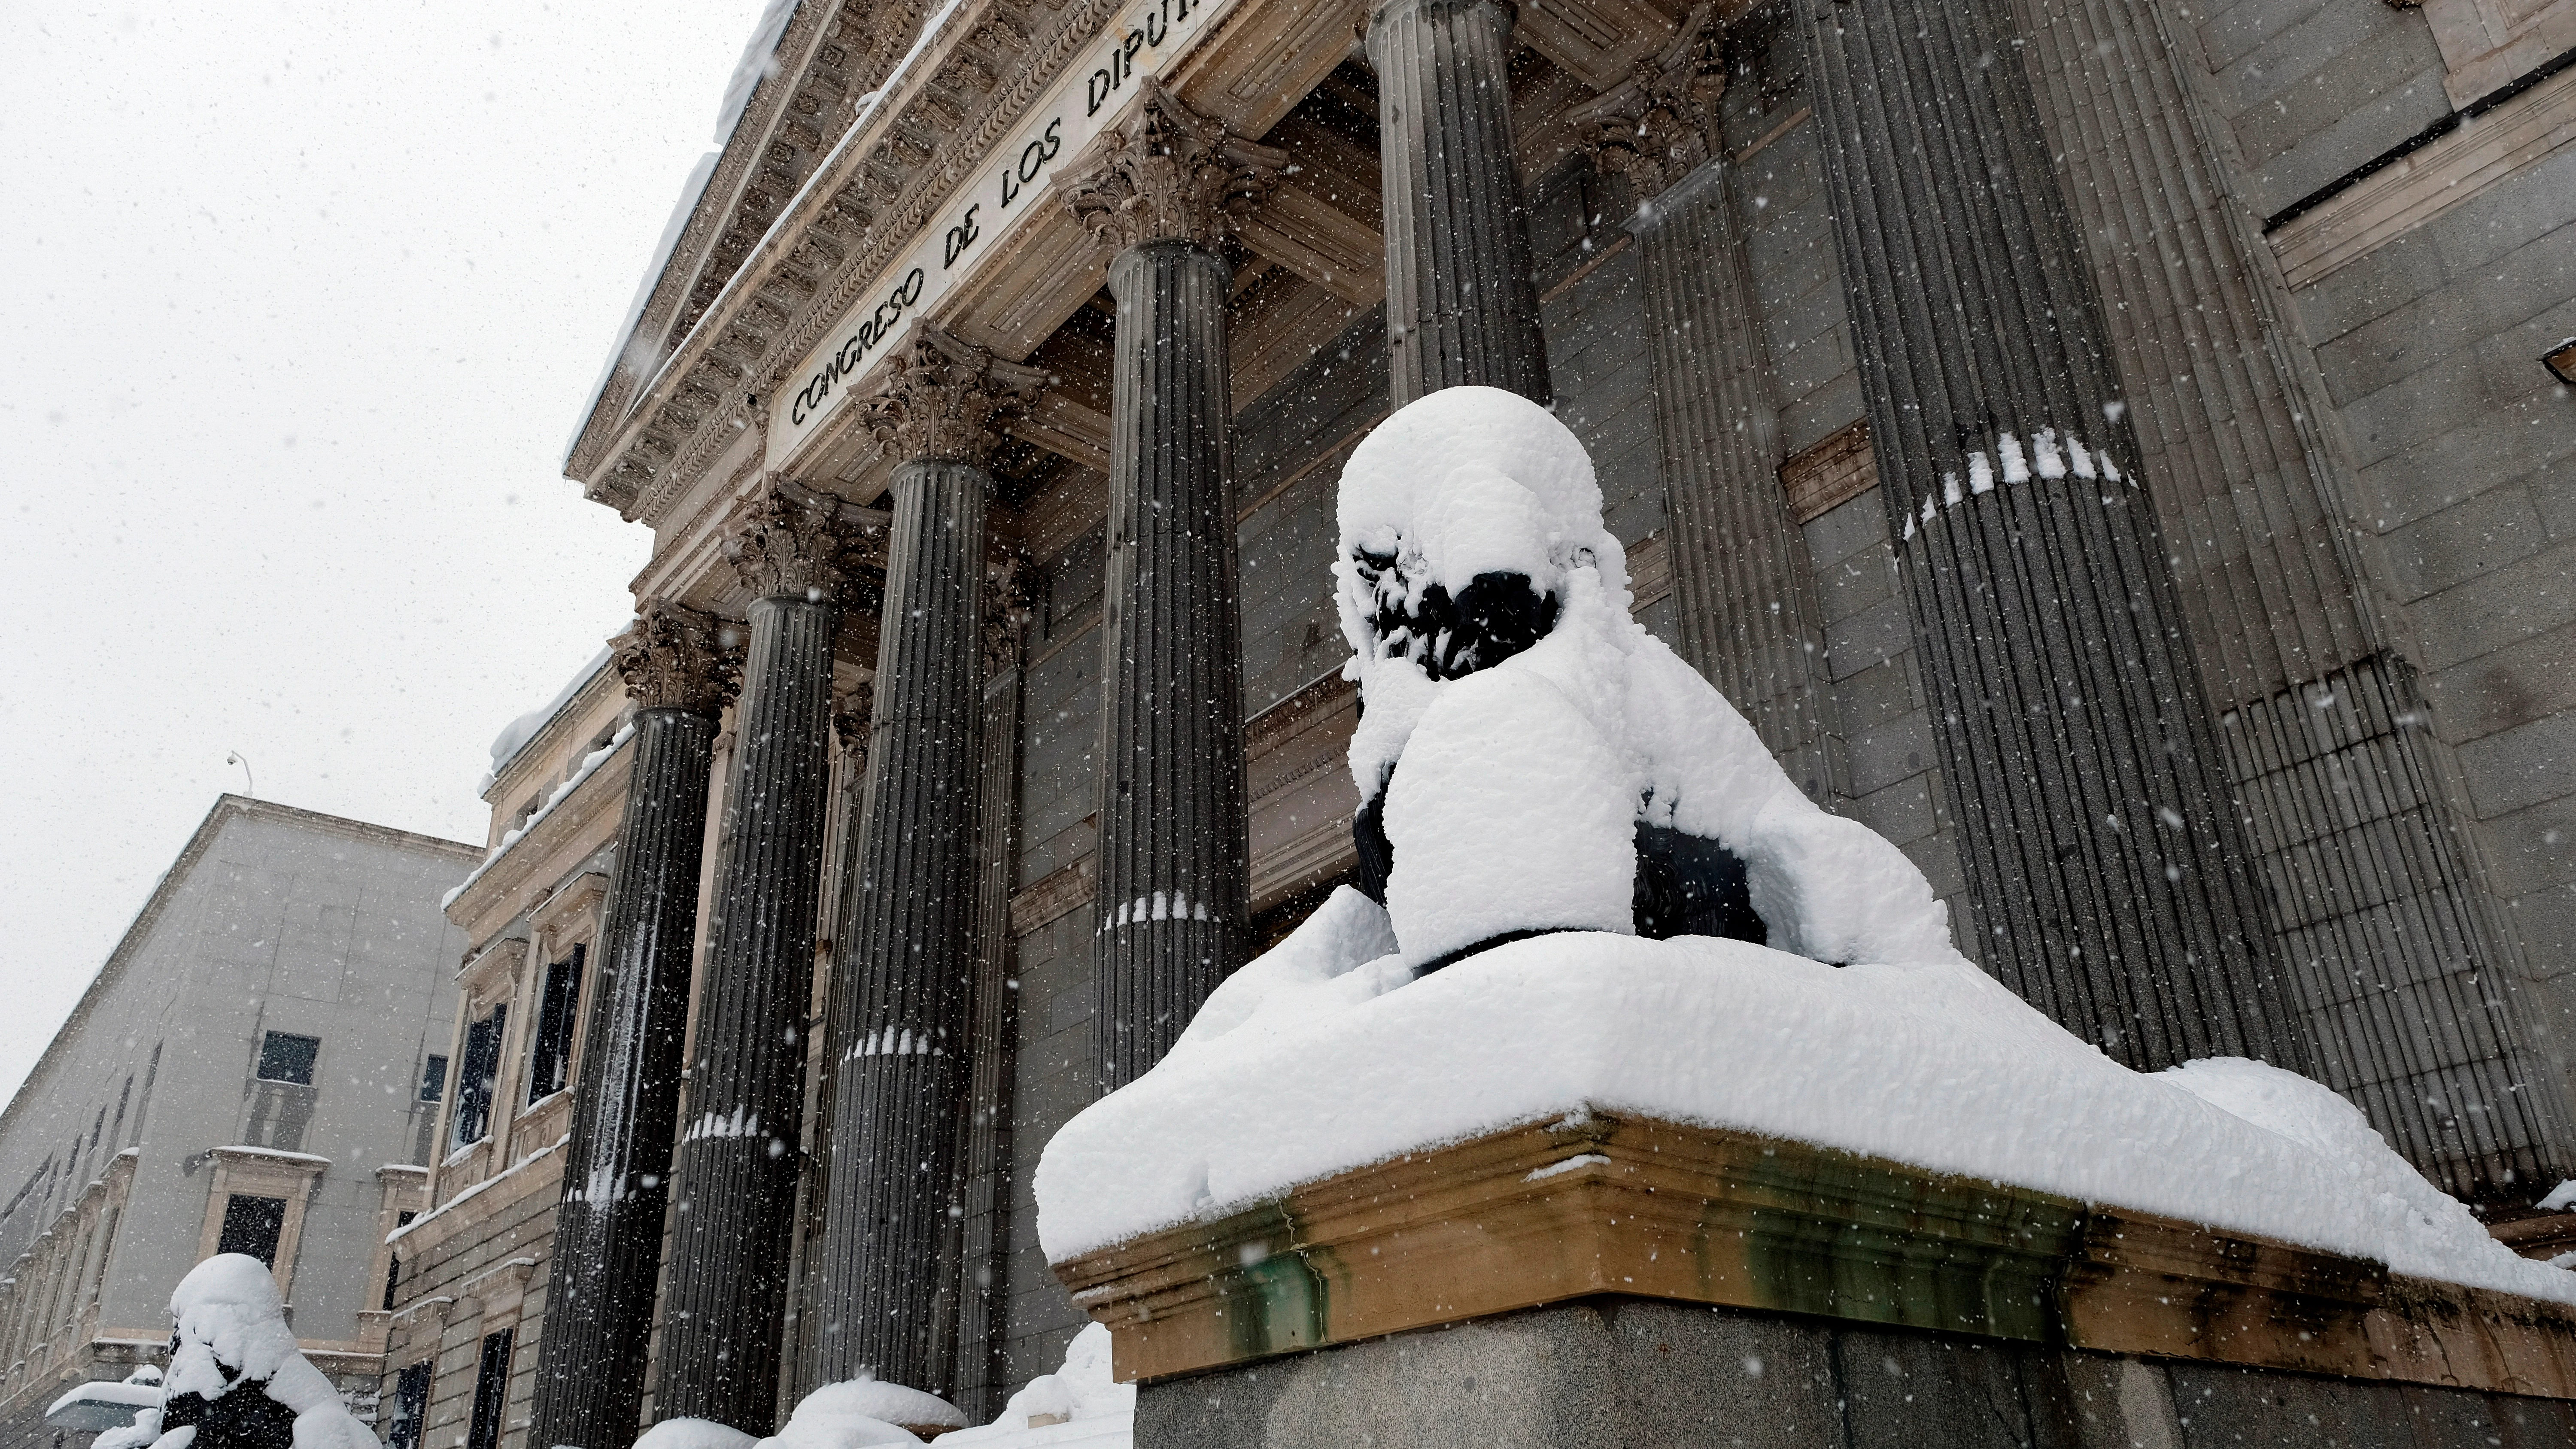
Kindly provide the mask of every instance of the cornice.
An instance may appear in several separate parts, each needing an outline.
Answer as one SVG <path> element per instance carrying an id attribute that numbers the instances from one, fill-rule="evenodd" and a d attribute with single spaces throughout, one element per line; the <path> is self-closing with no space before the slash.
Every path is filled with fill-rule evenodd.
<path id="1" fill-rule="evenodd" d="M 569 471 L 594 499 L 619 507 L 623 516 L 659 525 L 661 518 L 748 421 L 746 402 L 804 355 L 895 254 L 910 242 L 989 151 L 1117 11 L 1124 0 L 1071 0 L 1045 29 L 1014 0 L 967 0 L 963 10 L 896 82 L 897 91 L 862 125 L 846 133 L 665 364 L 623 423 L 614 442 Z M 724 357 L 718 349 L 743 340 L 735 321 L 775 294 L 781 283 L 802 300 L 747 361 Z M 699 375 L 712 367 L 738 397 L 692 415 L 682 403 L 716 403 L 713 387 Z M 617 478 L 635 476 L 641 464 L 666 451 L 645 484 L 630 492 Z M 828 250 L 839 258 L 808 277 L 792 264 L 820 260 Z M 999 62 L 992 52 L 1020 41 L 1016 54 Z M 960 100 L 960 89 L 976 89 L 973 100 Z"/>
<path id="2" fill-rule="evenodd" d="M 468 940 L 487 941 L 557 885 L 580 870 L 604 843 L 614 839 L 616 816 L 621 812 L 634 755 L 631 741 L 622 745 L 553 810 L 479 872 L 447 908 L 448 919 L 466 933 Z"/>
<path id="3" fill-rule="evenodd" d="M 662 345 L 698 290 L 716 241 L 731 231 L 743 207 L 746 189 L 770 157 L 773 136 L 808 82 L 842 15 L 838 0 L 799 4 L 772 51 L 773 57 L 796 57 L 759 81 L 718 153 L 718 160 L 630 331 L 613 342 L 619 351 L 565 462 L 567 476 L 584 476 L 623 427 L 639 390 L 665 359 Z M 836 141 L 853 114 L 846 104 L 825 106 L 828 120 L 840 123 L 826 140 Z M 656 339 L 644 366 L 633 360 L 639 338 Z"/>

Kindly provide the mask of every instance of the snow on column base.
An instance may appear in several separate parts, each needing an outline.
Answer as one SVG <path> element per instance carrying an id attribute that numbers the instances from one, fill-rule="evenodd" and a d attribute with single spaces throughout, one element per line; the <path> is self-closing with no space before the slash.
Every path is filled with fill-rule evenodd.
<path id="1" fill-rule="evenodd" d="M 1110 1332 L 1096 1323 L 1081 1330 L 1069 1346 L 1062 1366 L 1056 1373 L 1037 1376 L 1015 1395 L 992 1424 L 943 1436 L 942 1445 L 965 1449 L 1123 1449 L 1131 1449 L 1136 1389 L 1112 1380 Z"/>

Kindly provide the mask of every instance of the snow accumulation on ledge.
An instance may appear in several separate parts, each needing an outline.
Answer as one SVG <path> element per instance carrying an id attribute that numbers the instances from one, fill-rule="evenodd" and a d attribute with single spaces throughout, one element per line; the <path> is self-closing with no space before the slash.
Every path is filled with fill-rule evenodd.
<path id="1" fill-rule="evenodd" d="M 1213 1219 L 1307 1182 L 1435 1146 L 1591 1110 L 1753 1132 L 2377 1260 L 2404 1274 L 2576 1303 L 2576 1274 L 2516 1256 L 2388 1148 L 2357 1109 L 2317 1083 L 2250 1060 L 2206 1060 L 2154 1075 L 2133 1072 L 2067 1032 L 1965 962 L 1837 967 L 1747 942 L 1691 937 L 1654 941 L 1603 933 L 1562 933 L 1503 944 L 1419 980 L 1392 955 L 1346 969 L 1352 943 L 1385 939 L 1384 916 L 1373 902 L 1345 887 L 1284 943 L 1225 983 L 1162 1064 L 1078 1115 L 1046 1147 L 1035 1177 L 1042 1244 L 1052 1262 L 1190 1220 Z"/>

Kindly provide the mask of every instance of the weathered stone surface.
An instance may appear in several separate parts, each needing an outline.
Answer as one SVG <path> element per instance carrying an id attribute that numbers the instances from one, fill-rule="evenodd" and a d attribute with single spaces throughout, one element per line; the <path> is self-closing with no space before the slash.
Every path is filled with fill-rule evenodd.
<path id="1" fill-rule="evenodd" d="M 2562 1304 L 2395 1275 L 2376 1262 L 1793 1142 L 1665 1122 L 1617 1119 L 1596 1110 L 1550 1126 L 1513 1129 L 1338 1174 L 1212 1221 L 1183 1224 L 1056 1263 L 1057 1274 L 1110 1333 L 1119 1374 L 1149 1382 L 1604 1294 L 1944 1334 L 1969 1348 L 2014 1343 L 2576 1399 L 2576 1311 Z M 2035 1404 L 2056 1390 L 2039 1383 L 2010 1390 Z"/>
<path id="2" fill-rule="evenodd" d="M 1454 1449 L 1539 1445 L 1603 1449 L 1949 1449 L 1953 1446 L 2046 1446 L 2050 1449 L 2212 1449 L 2224 1445 L 2292 1443 L 2398 1449 L 2437 1444 L 2531 1446 L 2564 1442 L 2569 1405 L 2457 1388 L 2417 1388 L 2290 1373 L 2179 1365 L 2057 1348 L 1605 1297 L 1409 1333 L 1142 1387 L 1134 1434 L 1139 1449 L 1332 1449 L 1371 1443 Z"/>

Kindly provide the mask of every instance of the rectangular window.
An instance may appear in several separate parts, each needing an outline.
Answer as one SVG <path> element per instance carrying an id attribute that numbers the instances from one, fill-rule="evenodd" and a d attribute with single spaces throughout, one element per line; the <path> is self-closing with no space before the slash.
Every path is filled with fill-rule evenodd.
<path id="1" fill-rule="evenodd" d="M 312 1086 L 320 1042 L 318 1038 L 269 1031 L 263 1037 L 257 1074 L 260 1080 Z"/>
<path id="2" fill-rule="evenodd" d="M 217 1246 L 217 1253 L 242 1253 L 255 1257 L 274 1270 L 287 1204 L 283 1198 L 236 1194 L 228 1196 Z"/>
<path id="3" fill-rule="evenodd" d="M 388 1269 L 381 1306 L 384 1311 L 392 1311 L 395 1306 L 396 1292 L 401 1266 L 399 1252 L 395 1251 L 388 1254 Z M 407 1226 L 417 1218 L 417 1212 L 409 1210 L 402 1210 L 398 1212 L 397 1228 Z"/>
<path id="4" fill-rule="evenodd" d="M 527 1100 L 530 1104 L 564 1089 L 567 1083 L 586 948 L 576 945 L 568 959 L 549 965 L 545 976 L 533 1046 Z"/>
<path id="5" fill-rule="evenodd" d="M 468 1024 L 460 1068 L 451 1151 L 485 1139 L 488 1133 L 507 1007 L 497 1003 L 486 1017 Z"/>
<path id="6" fill-rule="evenodd" d="M 406 1367 L 400 1371 L 386 1442 L 389 1449 L 420 1449 L 424 1424 L 432 1383 L 433 1367 L 431 1362 L 424 1361 Z"/>
<path id="7" fill-rule="evenodd" d="M 448 1057 L 443 1054 L 429 1054 L 426 1059 L 417 1100 L 424 1102 L 436 1102 L 442 1100 L 449 1063 Z"/>
<path id="8" fill-rule="evenodd" d="M 513 1331 L 505 1329 L 485 1336 L 483 1340 L 465 1449 L 497 1449 L 501 1431 L 509 1378 Z"/>

